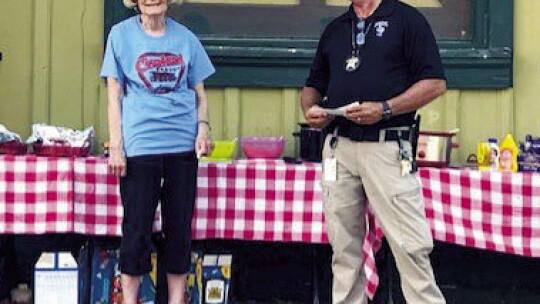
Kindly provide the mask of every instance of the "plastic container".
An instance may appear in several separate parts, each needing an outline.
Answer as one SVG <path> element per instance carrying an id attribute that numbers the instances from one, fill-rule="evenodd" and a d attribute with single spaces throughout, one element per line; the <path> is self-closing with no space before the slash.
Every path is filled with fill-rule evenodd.
<path id="1" fill-rule="evenodd" d="M 33 144 L 33 150 L 36 155 L 44 156 L 61 157 L 84 157 L 88 155 L 90 150 L 90 142 L 88 141 L 81 147 L 74 147 L 67 145 L 61 144 L 49 145 L 45 145 L 38 143 Z"/>
<path id="2" fill-rule="evenodd" d="M 490 170 L 490 147 L 488 142 L 482 141 L 484 142 L 479 142 L 477 145 L 476 156 L 478 168 L 481 171 L 486 171 Z"/>
<path id="3" fill-rule="evenodd" d="M 517 160 L 518 152 L 518 148 L 511 134 L 507 134 L 505 138 L 502 142 L 500 147 L 500 151 L 499 170 L 506 172 L 516 172 L 518 168 Z"/>
<path id="4" fill-rule="evenodd" d="M 0 143 L 0 154 L 19 155 L 26 154 L 27 150 L 27 145 L 23 143 L 21 143 L 17 141 L 8 141 L 10 142 Z"/>
<path id="5" fill-rule="evenodd" d="M 540 155 L 528 154 L 520 154 L 522 155 L 518 155 L 518 171 L 529 172 L 540 172 Z"/>
<path id="6" fill-rule="evenodd" d="M 322 151 L 325 137 L 324 133 L 321 129 L 317 128 L 311 128 L 308 124 L 304 123 L 299 123 L 300 128 L 299 132 L 292 133 L 295 138 L 295 144 L 296 156 L 299 156 L 302 160 L 316 162 L 322 162 Z"/>
<path id="7" fill-rule="evenodd" d="M 417 163 L 419 167 L 447 167 L 450 165 L 452 149 L 459 147 L 459 145 L 452 142 L 452 138 L 456 135 L 456 132 L 446 132 L 424 131 L 420 131 L 419 134 L 417 156 Z"/>
<path id="8" fill-rule="evenodd" d="M 222 140 L 214 141 L 214 148 L 209 156 L 203 157 L 202 160 L 207 161 L 229 161 L 234 160 L 237 146 L 237 139 L 233 140 Z"/>
<path id="9" fill-rule="evenodd" d="M 500 152 L 498 144 L 498 139 L 491 136 L 488 140 L 489 145 L 490 149 L 490 170 L 493 171 L 497 171 L 498 169 Z"/>
<path id="10" fill-rule="evenodd" d="M 286 141 L 283 136 L 279 137 L 260 137 L 256 136 L 254 137 L 241 137 L 240 142 L 241 148 L 246 157 L 251 159 L 256 158 L 271 159 L 280 158 L 283 152 L 285 145 Z"/>

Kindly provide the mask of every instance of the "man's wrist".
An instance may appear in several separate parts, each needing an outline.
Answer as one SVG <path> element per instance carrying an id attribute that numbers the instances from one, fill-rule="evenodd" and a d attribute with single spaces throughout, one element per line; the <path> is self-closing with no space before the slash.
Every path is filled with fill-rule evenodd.
<path id="1" fill-rule="evenodd" d="M 382 104 L 382 117 L 381 115 L 382 120 L 388 120 L 392 117 L 393 113 L 388 102 L 389 101 L 383 101 Z"/>

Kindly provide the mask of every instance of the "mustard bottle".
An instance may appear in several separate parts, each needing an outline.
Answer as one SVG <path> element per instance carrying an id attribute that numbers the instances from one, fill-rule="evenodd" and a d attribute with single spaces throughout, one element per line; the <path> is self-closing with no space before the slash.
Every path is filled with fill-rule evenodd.
<path id="1" fill-rule="evenodd" d="M 517 162 L 518 148 L 511 134 L 507 134 L 500 146 L 499 169 L 500 171 L 509 172 L 516 172 L 518 167 Z"/>
<path id="2" fill-rule="evenodd" d="M 477 154 L 476 152 L 477 157 L 478 169 L 481 171 L 486 171 L 490 169 L 490 147 L 488 142 L 479 142 L 477 146 Z"/>

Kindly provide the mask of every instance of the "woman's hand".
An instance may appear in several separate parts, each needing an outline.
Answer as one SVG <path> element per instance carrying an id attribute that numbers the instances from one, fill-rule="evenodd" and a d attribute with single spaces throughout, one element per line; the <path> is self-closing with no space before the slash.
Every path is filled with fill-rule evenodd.
<path id="1" fill-rule="evenodd" d="M 210 133 L 209 126 L 205 123 L 199 123 L 198 135 L 197 136 L 195 145 L 197 157 L 199 158 L 204 155 L 206 156 L 210 154 L 213 149 L 213 142 Z"/>
<path id="2" fill-rule="evenodd" d="M 109 152 L 109 156 L 108 163 L 110 172 L 114 175 L 118 177 L 122 177 L 126 176 L 127 169 L 126 160 L 122 148 L 111 148 Z"/>

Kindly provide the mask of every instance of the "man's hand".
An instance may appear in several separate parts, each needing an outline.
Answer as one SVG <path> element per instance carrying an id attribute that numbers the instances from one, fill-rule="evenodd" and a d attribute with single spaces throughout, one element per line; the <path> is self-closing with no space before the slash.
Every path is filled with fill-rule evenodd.
<path id="1" fill-rule="evenodd" d="M 305 116 L 306 122 L 312 127 L 322 128 L 328 124 L 333 118 L 333 116 L 332 115 L 328 115 L 321 107 L 317 105 L 313 105 L 306 111 Z"/>
<path id="2" fill-rule="evenodd" d="M 354 103 L 347 107 L 345 116 L 350 120 L 358 124 L 368 125 L 376 123 L 381 120 L 383 112 L 383 106 L 381 102 L 377 102 L 365 101 L 360 104 Z"/>

